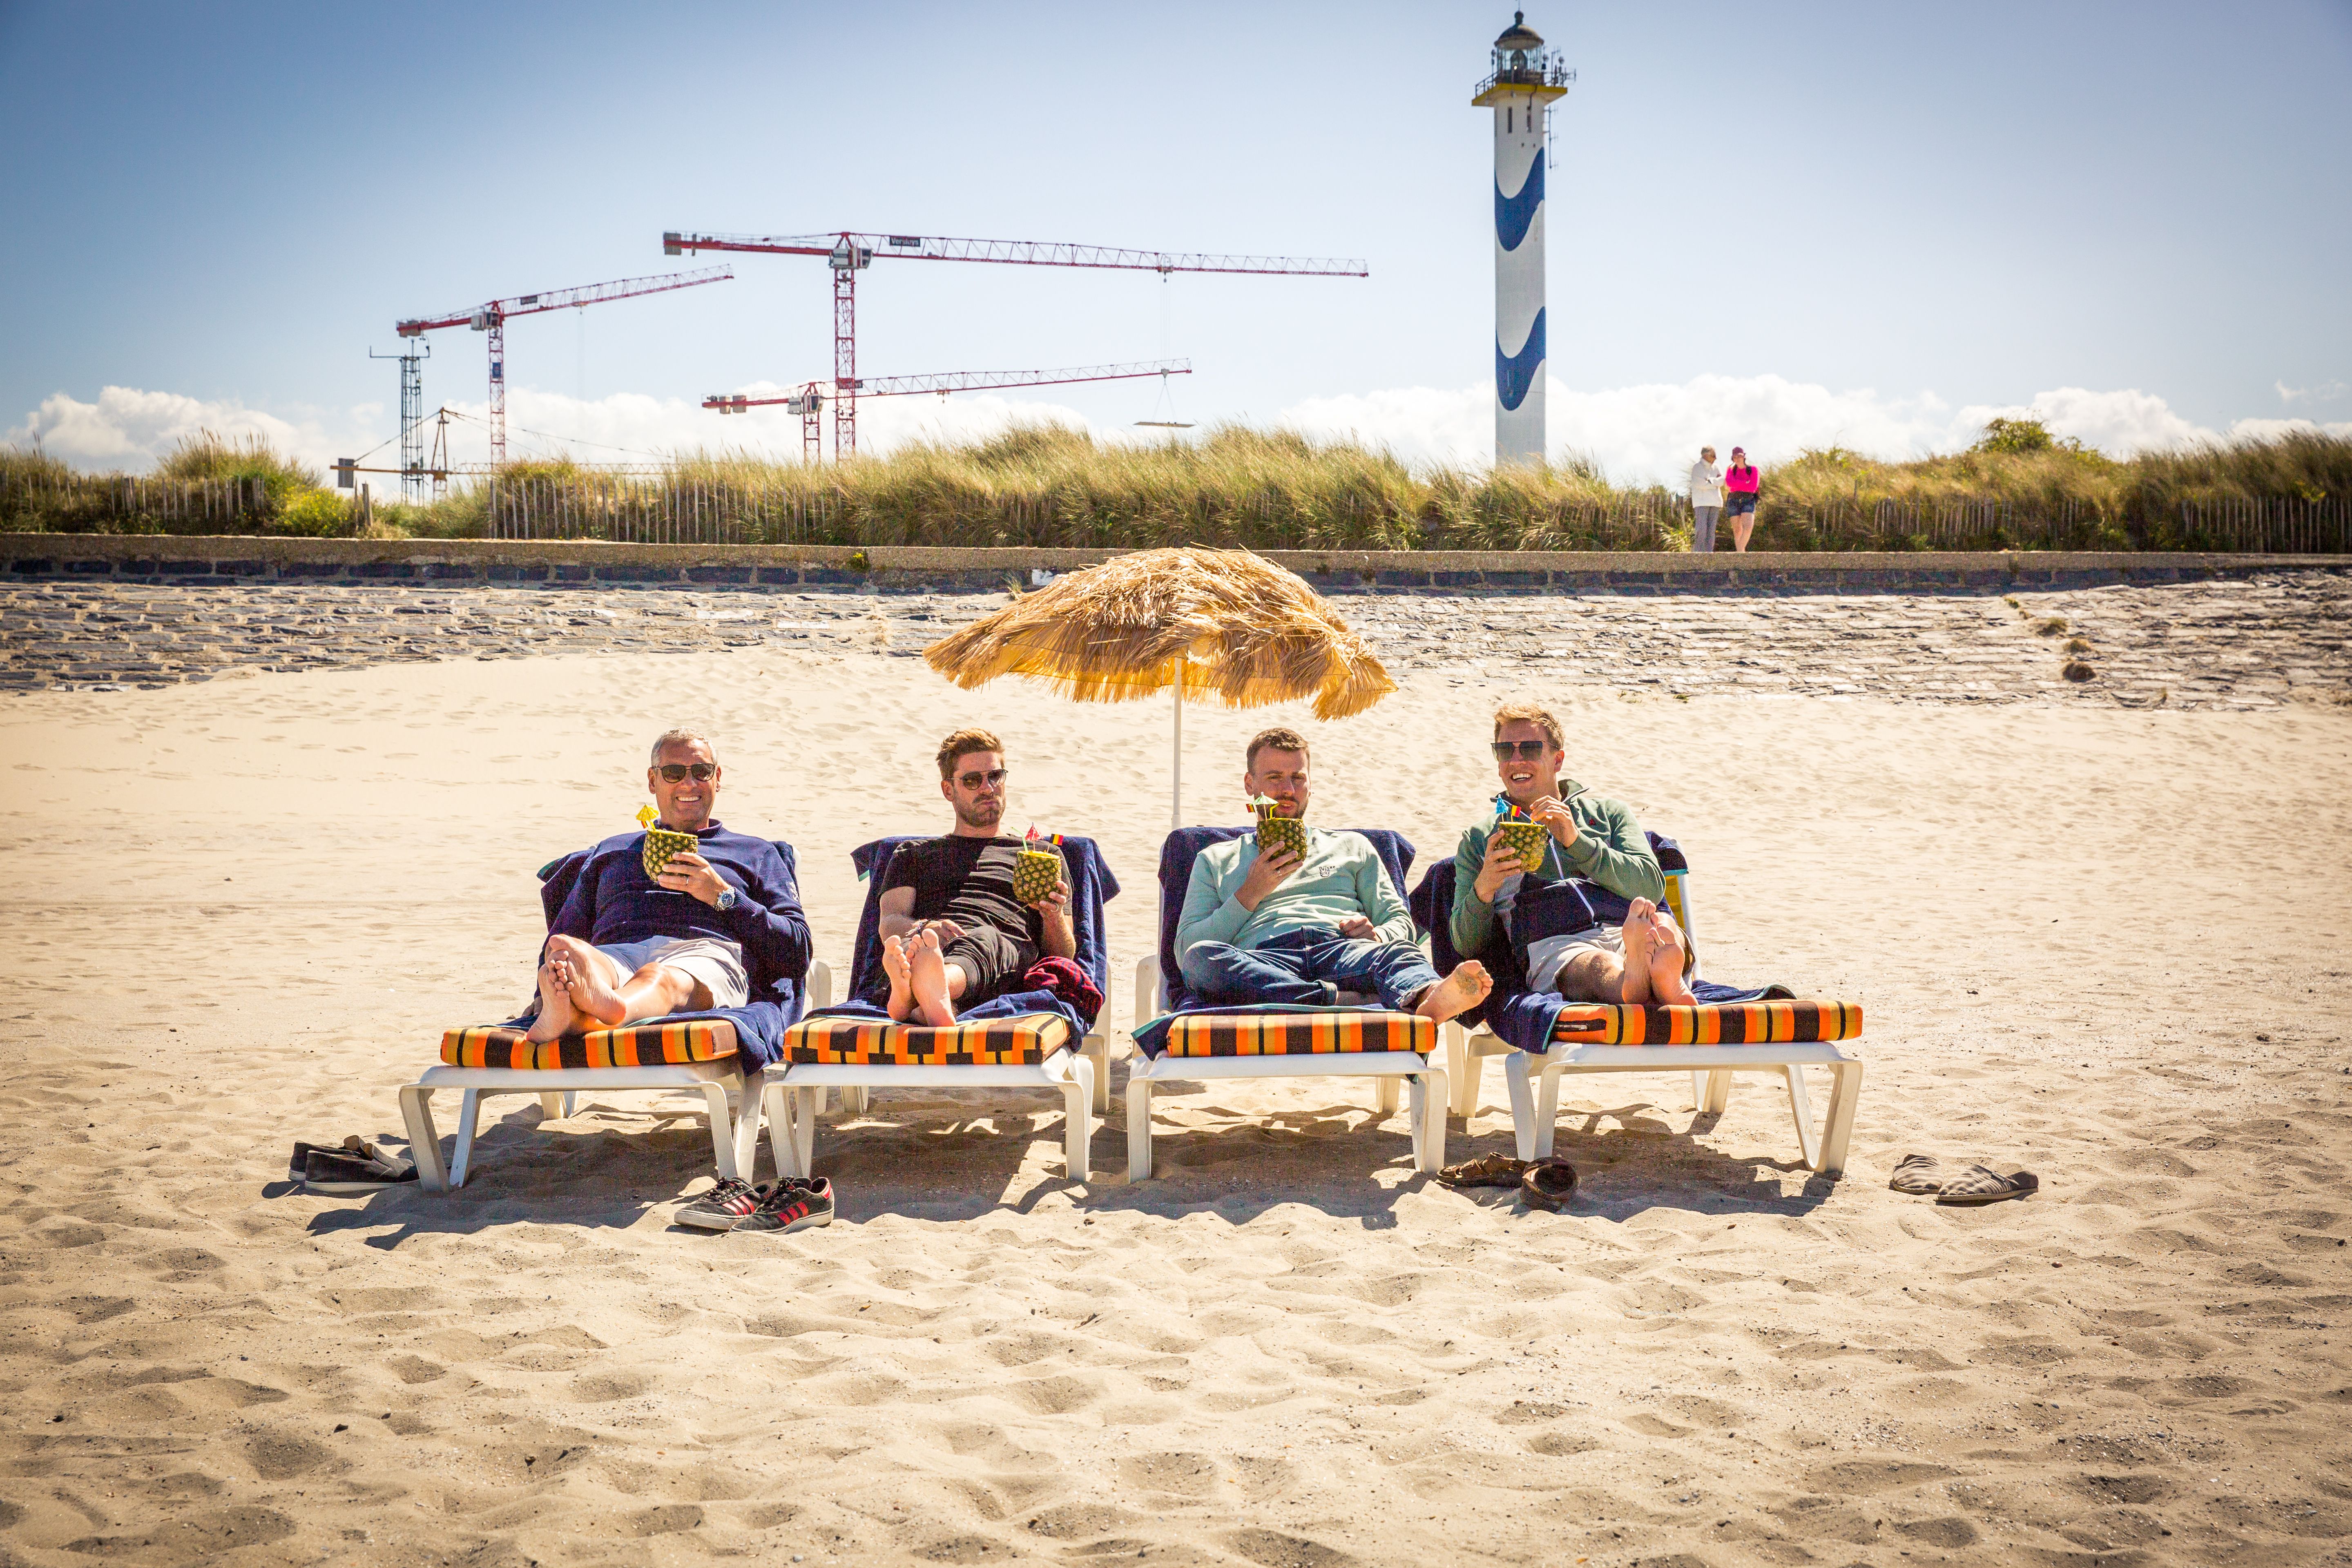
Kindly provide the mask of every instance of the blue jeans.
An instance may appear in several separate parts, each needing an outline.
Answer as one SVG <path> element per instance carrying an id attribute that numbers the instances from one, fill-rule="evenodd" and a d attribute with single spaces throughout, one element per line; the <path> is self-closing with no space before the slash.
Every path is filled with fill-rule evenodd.
<path id="1" fill-rule="evenodd" d="M 1379 942 L 1345 937 L 1328 931 L 1296 931 L 1281 934 L 1253 949 L 1220 942 L 1198 943 L 1181 955 L 1186 982 L 1210 1005 L 1264 1004 L 1333 1005 L 1338 989 L 1377 991 L 1385 1008 L 1408 1011 L 1410 1002 L 1440 978 L 1418 946 L 1404 942 Z"/>

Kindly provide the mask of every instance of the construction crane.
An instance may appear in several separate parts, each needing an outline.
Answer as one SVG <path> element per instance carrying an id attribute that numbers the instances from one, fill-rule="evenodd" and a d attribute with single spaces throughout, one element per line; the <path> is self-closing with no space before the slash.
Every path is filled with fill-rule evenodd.
<path id="1" fill-rule="evenodd" d="M 459 326 L 488 333 L 488 417 L 493 467 L 505 464 L 506 438 L 503 327 L 510 318 L 610 301 L 731 279 L 731 268 L 722 265 L 693 272 L 622 279 L 586 287 L 496 300 L 479 307 L 398 321 L 394 330 L 402 338 L 415 338 L 429 331 Z"/>
<path id="2" fill-rule="evenodd" d="M 835 442 L 836 458 L 856 450 L 856 404 L 860 395 L 855 351 L 855 290 L 856 275 L 878 258 L 1154 271 L 1165 276 L 1177 272 L 1365 277 L 1370 271 L 1363 259 L 1169 252 L 1063 243 L 840 232 L 801 236 L 741 236 L 667 231 L 663 237 L 665 255 L 696 254 L 705 250 L 824 257 L 833 274 L 835 311 Z"/>
<path id="3" fill-rule="evenodd" d="M 851 389 L 856 396 L 866 397 L 991 389 L 1192 374 L 1189 360 L 1165 360 L 1054 369 L 954 373 L 861 379 Z M 824 401 L 824 383 L 810 381 L 791 394 L 759 398 L 742 395 L 718 395 L 706 398 L 701 406 L 725 414 L 743 414 L 755 407 L 782 405 L 802 419 L 804 458 L 813 461 L 822 457 L 821 410 Z"/>

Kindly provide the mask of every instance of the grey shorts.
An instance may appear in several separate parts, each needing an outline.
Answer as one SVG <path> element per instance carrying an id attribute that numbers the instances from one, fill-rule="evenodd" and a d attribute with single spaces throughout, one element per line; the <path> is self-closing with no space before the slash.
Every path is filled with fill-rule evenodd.
<path id="1" fill-rule="evenodd" d="M 713 1009 L 740 1008 L 748 1002 L 748 979 L 740 946 L 733 942 L 704 938 L 684 939 L 657 938 L 601 946 L 596 950 L 613 959 L 625 978 L 653 963 L 677 970 L 710 991 Z"/>
<path id="2" fill-rule="evenodd" d="M 1529 989 L 1536 992 L 1556 991 L 1559 977 L 1569 963 L 1588 952 L 1602 952 L 1622 958 L 1624 948 L 1622 927 L 1599 925 L 1579 931 L 1540 940 L 1530 946 L 1528 960 Z"/>

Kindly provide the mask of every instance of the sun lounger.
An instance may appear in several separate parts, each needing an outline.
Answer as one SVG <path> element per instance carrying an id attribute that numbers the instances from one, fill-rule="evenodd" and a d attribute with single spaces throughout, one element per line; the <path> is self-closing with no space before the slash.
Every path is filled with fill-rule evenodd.
<path id="1" fill-rule="evenodd" d="M 1322 1077 L 1378 1079 L 1382 1113 L 1395 1110 L 1398 1080 L 1408 1083 L 1415 1168 L 1432 1173 L 1444 1164 L 1445 1073 L 1430 1059 L 1438 1043 L 1438 1026 L 1425 1019 L 1377 1006 L 1307 1007 L 1205 1007 L 1184 985 L 1174 951 L 1175 933 L 1196 858 L 1202 848 L 1253 832 L 1247 827 L 1192 827 L 1174 830 L 1163 843 L 1160 867 L 1160 925 L 1159 952 L 1139 963 L 1136 978 L 1134 1034 L 1139 1052 L 1129 1060 L 1128 1121 L 1130 1179 L 1145 1180 L 1153 1173 L 1150 1098 L 1155 1083 L 1244 1079 Z M 1409 841 L 1389 830 L 1360 830 L 1372 843 L 1400 891 L 1415 852 Z"/>
<path id="2" fill-rule="evenodd" d="M 763 1074 L 761 1087 L 772 1148 L 780 1174 L 811 1174 L 816 1117 L 827 1089 L 842 1088 L 845 1099 L 877 1088 L 1049 1089 L 1063 1094 L 1066 1110 L 1066 1153 L 1069 1180 L 1087 1181 L 1093 1115 L 1108 1088 L 1108 1038 L 1070 1005 L 1047 992 L 1024 993 L 982 1004 L 948 1028 L 892 1022 L 868 998 L 886 992 L 879 929 L 883 876 L 892 855 L 911 835 L 877 840 L 854 850 L 853 862 L 868 885 L 850 969 L 849 1003 L 822 1009 L 783 1032 L 781 1060 Z M 1069 868 L 1078 965 L 1108 996 L 1108 959 L 1102 906 L 1118 889 L 1092 839 L 1065 836 L 1061 847 Z"/>
<path id="3" fill-rule="evenodd" d="M 1797 1000 L 1782 987 L 1746 992 L 1691 976 L 1697 1006 L 1634 1006 L 1568 1004 L 1557 995 L 1528 993 L 1507 947 L 1482 955 L 1497 980 L 1493 995 L 1446 1026 L 1449 1076 L 1456 1086 L 1452 1110 L 1465 1119 L 1475 1113 L 1483 1057 L 1502 1055 L 1519 1159 L 1548 1158 L 1553 1146 L 1559 1079 L 1564 1073 L 1602 1071 L 1691 1072 L 1696 1110 L 1718 1113 L 1727 1107 L 1734 1071 L 1772 1071 L 1784 1080 L 1805 1164 L 1830 1176 L 1843 1173 L 1856 1110 L 1863 1064 L 1837 1045 L 1862 1033 L 1862 1010 L 1850 1003 Z M 1433 866 L 1412 895 L 1416 919 L 1430 931 L 1433 956 L 1442 969 L 1457 961 L 1449 935 L 1455 868 L 1451 858 Z M 1675 841 L 1647 835 L 1666 875 L 1666 904 L 1696 945 L 1688 862 Z M 1806 1066 L 1827 1066 L 1833 1075 L 1830 1105 L 1817 1132 L 1803 1072 Z"/>
<path id="4" fill-rule="evenodd" d="M 715 1164 L 720 1176 L 739 1176 L 750 1171 L 760 1128 L 757 1095 L 747 1090 L 747 1077 L 773 1057 L 784 1028 L 803 1012 L 805 990 L 803 980 L 755 968 L 751 975 L 751 998 L 744 1008 L 663 1017 L 533 1045 L 524 1039 L 529 1021 L 446 1031 L 440 1061 L 398 1094 L 421 1185 L 438 1192 L 463 1186 L 484 1099 L 503 1095 L 536 1096 L 545 1121 L 571 1115 L 580 1095 L 626 1090 L 699 1094 L 709 1114 Z M 583 849 L 541 868 L 542 905 L 551 923 L 591 852 Z M 445 1168 L 429 1100 L 441 1089 L 460 1091 L 460 1112 L 454 1149 Z M 776 843 L 788 874 L 795 873 L 796 857 L 791 845 Z"/>

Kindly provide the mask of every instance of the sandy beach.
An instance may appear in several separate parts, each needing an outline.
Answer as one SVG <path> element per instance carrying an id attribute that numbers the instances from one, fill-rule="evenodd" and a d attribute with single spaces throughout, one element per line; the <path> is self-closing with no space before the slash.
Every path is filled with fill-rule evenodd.
<path id="1" fill-rule="evenodd" d="M 1570 725 L 1571 771 L 1685 845 L 1709 972 L 1862 1003 L 1867 1069 L 1846 1179 L 1807 1173 L 1779 1089 L 1743 1077 L 1724 1116 L 1695 1119 L 1685 1077 L 1570 1079 L 1558 1141 L 1585 1185 L 1559 1215 L 1414 1176 L 1404 1118 L 1378 1119 L 1369 1084 L 1163 1090 L 1157 1178 L 1129 1184 L 1118 1096 L 1083 1188 L 1062 1179 L 1059 1101 L 1046 1095 L 890 1095 L 819 1131 L 839 1220 L 779 1241 L 692 1234 L 669 1217 L 713 1180 L 701 1118 L 687 1102 L 620 1096 L 543 1126 L 531 1100 L 496 1100 L 463 1191 L 332 1200 L 286 1184 L 294 1139 L 400 1133 L 394 1089 L 434 1060 L 441 1028 L 515 1012 L 541 931 L 533 868 L 631 823 L 650 735 L 676 721 L 707 725 L 727 770 L 722 818 L 796 845 L 819 955 L 844 964 L 861 893 L 847 851 L 874 835 L 944 827 L 931 752 L 949 728 L 985 723 L 1011 747 L 1013 824 L 1096 836 L 1125 888 L 1109 908 L 1122 1052 L 1134 962 L 1151 942 L 1170 750 L 1165 703 L 1080 709 L 1014 682 L 959 694 L 911 658 L 777 647 L 415 664 L 130 690 L 30 692 L 2 704 L 6 1213 L 0 1216 L 0 1563 L 526 1563 L 1118 1562 L 1333 1568 L 1349 1563 L 2352 1563 L 2352 708 L 2179 712 L 2053 700 L 1969 709 L 1856 698 L 1642 695 L 1594 660 L 1547 685 L 1425 668 L 1363 718 L 1320 727 L 1292 708 L 1186 714 L 1187 818 L 1235 819 L 1243 740 L 1276 721 L 1311 734 L 1319 823 L 1399 828 L 1432 864 L 1493 790 L 1485 716 L 1505 696 L 1549 700 Z M 1910 1152 L 2005 1160 L 2041 1175 L 2033 1199 L 1957 1211 L 1886 1189 L 1893 1163 Z M 1511 1148 L 1500 1072 L 1448 1157 Z"/>

